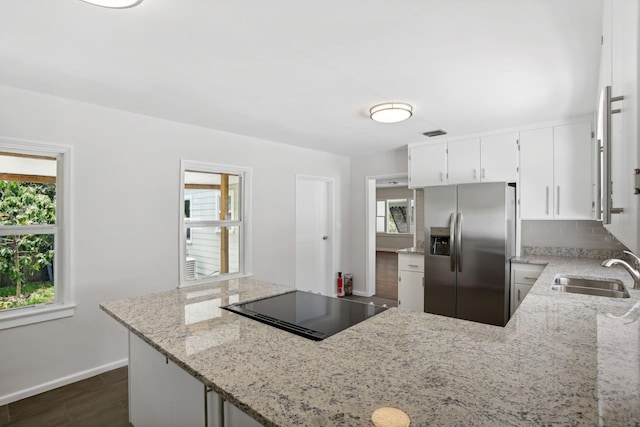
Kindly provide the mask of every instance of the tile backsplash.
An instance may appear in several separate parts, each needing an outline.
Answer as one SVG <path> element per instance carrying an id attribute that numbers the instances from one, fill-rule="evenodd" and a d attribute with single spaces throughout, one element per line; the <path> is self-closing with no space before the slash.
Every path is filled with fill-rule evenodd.
<path id="1" fill-rule="evenodd" d="M 603 258 L 620 255 L 626 248 L 614 236 L 605 229 L 601 222 L 586 220 L 523 220 L 521 232 L 522 255 L 552 255 Z"/>

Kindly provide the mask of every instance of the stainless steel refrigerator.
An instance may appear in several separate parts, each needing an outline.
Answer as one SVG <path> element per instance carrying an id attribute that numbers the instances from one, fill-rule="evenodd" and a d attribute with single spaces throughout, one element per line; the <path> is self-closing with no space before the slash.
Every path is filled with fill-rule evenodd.
<path id="1" fill-rule="evenodd" d="M 504 326 L 509 318 L 509 261 L 515 254 L 515 188 L 506 183 L 480 183 L 474 184 L 428 187 L 424 189 L 425 217 L 425 275 L 424 302 L 425 312 L 490 324 Z"/>

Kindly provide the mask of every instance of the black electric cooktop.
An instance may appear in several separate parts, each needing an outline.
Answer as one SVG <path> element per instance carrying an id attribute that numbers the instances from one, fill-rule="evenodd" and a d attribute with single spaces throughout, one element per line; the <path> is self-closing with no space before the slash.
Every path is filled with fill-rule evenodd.
<path id="1" fill-rule="evenodd" d="M 373 316 L 388 308 L 296 290 L 283 294 L 268 297 L 248 302 L 232 304 L 222 308 L 298 335 L 314 340 L 322 340 Z"/>

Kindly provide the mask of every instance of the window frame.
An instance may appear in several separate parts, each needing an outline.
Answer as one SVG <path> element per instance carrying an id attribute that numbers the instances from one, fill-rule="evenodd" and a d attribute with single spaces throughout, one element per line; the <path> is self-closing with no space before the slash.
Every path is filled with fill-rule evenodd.
<path id="1" fill-rule="evenodd" d="M 415 205 L 414 198 L 410 197 L 394 197 L 390 198 L 376 198 L 376 235 L 393 236 L 404 236 L 413 235 L 415 226 L 413 217 L 414 213 L 412 203 Z M 407 206 L 407 224 L 408 232 L 389 232 L 389 214 L 390 216 L 389 207 L 389 202 L 396 202 L 399 201 L 405 201 Z M 377 219 L 383 217 L 378 215 L 377 208 L 377 204 L 380 202 L 384 202 L 385 206 L 385 214 L 384 231 L 377 231 Z"/>
<path id="2" fill-rule="evenodd" d="M 179 216 L 179 288 L 229 280 L 252 275 L 251 271 L 251 206 L 252 168 L 181 159 L 180 163 Z M 240 176 L 240 194 L 239 219 L 217 221 L 209 220 L 201 222 L 208 225 L 221 227 L 230 226 L 238 227 L 240 235 L 239 272 L 235 273 L 227 273 L 216 276 L 193 280 L 186 280 L 185 268 L 187 253 L 186 229 L 200 225 L 199 221 L 186 222 L 184 213 L 185 187 L 185 171 L 209 173 L 224 173 Z"/>
<path id="3" fill-rule="evenodd" d="M 52 157 L 57 159 L 56 182 L 56 225 L 10 226 L 0 226 L 0 234 L 4 235 L 23 234 L 54 234 L 54 262 L 53 267 L 54 275 L 55 299 L 51 302 L 3 310 L 0 310 L 0 330 L 73 316 L 75 311 L 75 307 L 71 269 L 71 255 L 70 238 L 71 234 L 70 209 L 71 193 L 70 189 L 71 175 L 71 147 L 0 137 L 0 151 L 10 153 Z"/>
<path id="4" fill-rule="evenodd" d="M 387 230 L 387 216 L 386 218 L 387 210 L 387 200 L 385 199 L 377 199 L 376 202 L 376 214 L 375 218 L 376 222 L 376 233 L 379 234 L 386 234 Z M 380 218 L 384 218 L 384 230 L 382 231 L 378 231 L 378 219 Z M 378 215 L 378 205 L 380 202 L 384 203 L 384 211 L 385 215 Z"/>

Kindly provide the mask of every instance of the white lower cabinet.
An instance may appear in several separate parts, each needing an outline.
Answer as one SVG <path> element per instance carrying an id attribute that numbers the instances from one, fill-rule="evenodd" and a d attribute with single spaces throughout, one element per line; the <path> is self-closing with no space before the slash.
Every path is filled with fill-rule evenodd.
<path id="1" fill-rule="evenodd" d="M 510 316 L 514 313 L 520 304 L 531 289 L 533 285 L 544 269 L 544 265 L 529 264 L 512 262 L 511 267 L 511 299 Z"/>
<path id="2" fill-rule="evenodd" d="M 207 390 L 205 385 L 196 379 L 130 331 L 129 336 L 129 420 L 136 427 L 204 427 L 258 427 L 262 425 L 227 401 L 224 402 L 217 393 Z"/>
<path id="3" fill-rule="evenodd" d="M 401 254 L 398 255 L 398 309 L 406 311 L 411 311 L 424 312 L 424 254 Z"/>

